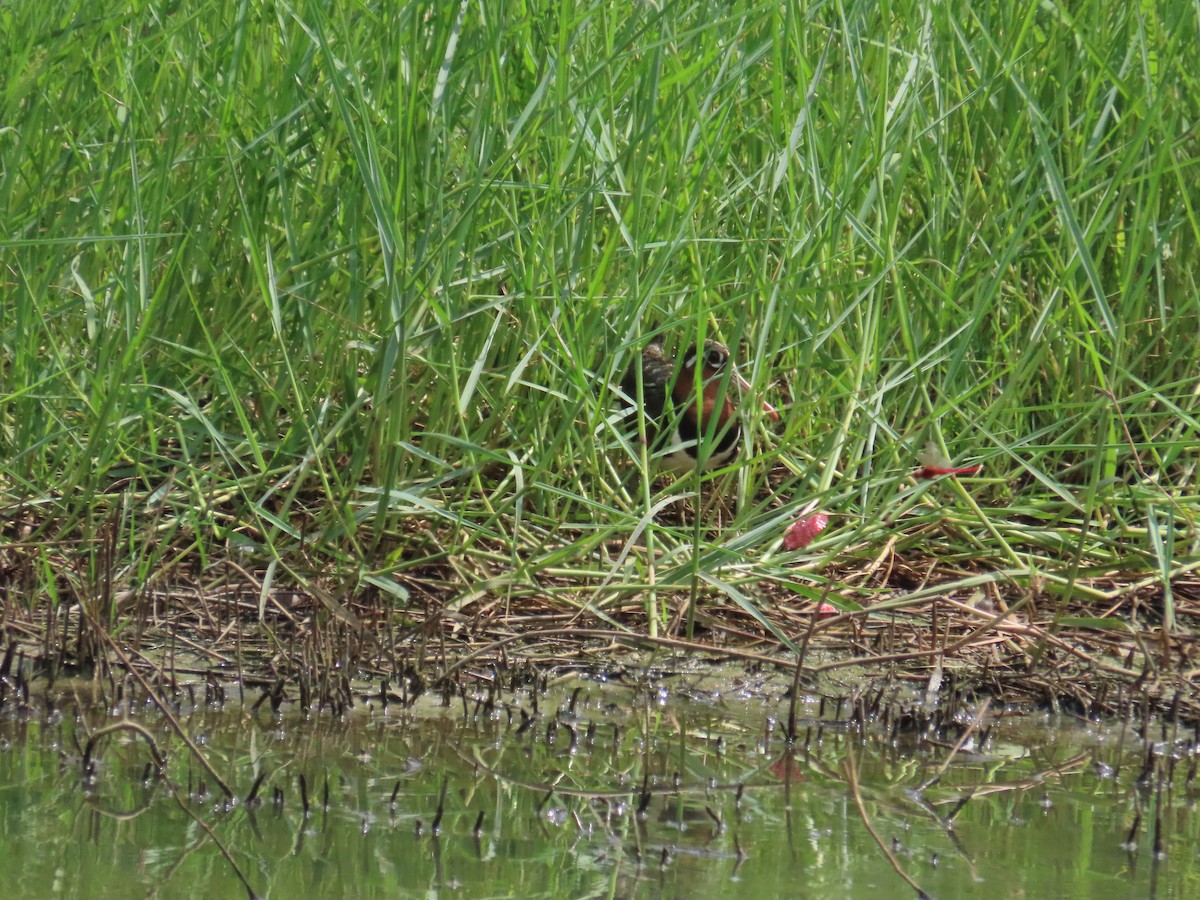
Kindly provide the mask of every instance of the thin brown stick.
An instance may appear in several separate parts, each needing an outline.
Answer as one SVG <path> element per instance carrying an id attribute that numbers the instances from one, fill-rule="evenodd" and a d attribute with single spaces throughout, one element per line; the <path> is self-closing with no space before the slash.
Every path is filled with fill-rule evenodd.
<path id="1" fill-rule="evenodd" d="M 916 789 L 919 795 L 937 783 L 948 769 L 957 755 L 983 720 L 990 706 L 991 698 L 987 698 L 980 706 L 974 718 L 950 752 L 935 772 L 923 783 Z"/>
<path id="2" fill-rule="evenodd" d="M 143 676 L 133 665 L 128 657 L 105 630 L 96 629 L 112 652 L 117 656 L 125 670 L 129 672 L 153 701 L 171 728 L 189 749 L 192 754 L 220 787 L 227 798 L 234 799 L 234 793 L 230 787 L 186 733 L 167 705 L 157 694 Z"/>
<path id="3" fill-rule="evenodd" d="M 153 734 L 144 726 L 139 723 L 129 720 L 123 720 L 95 730 L 90 735 L 84 753 L 85 761 L 91 759 L 98 740 L 102 737 L 120 731 L 132 731 L 142 736 L 146 741 L 154 761 L 160 770 L 165 768 L 166 761 L 164 756 L 158 747 Z"/>
<path id="4" fill-rule="evenodd" d="M 172 795 L 183 811 L 193 820 L 215 845 L 232 869 L 247 892 L 248 900 L 258 900 L 259 896 L 253 888 L 244 872 L 234 859 L 228 849 L 212 830 L 207 823 L 202 820 L 184 800 L 176 787 L 169 782 Z"/>
<path id="5" fill-rule="evenodd" d="M 852 753 L 847 756 L 844 766 L 848 785 L 865 827 L 872 838 L 898 875 L 915 890 L 920 898 L 927 898 L 928 896 L 916 881 L 902 868 L 894 855 L 886 846 L 872 825 L 865 809 L 859 786 L 856 764 Z"/>

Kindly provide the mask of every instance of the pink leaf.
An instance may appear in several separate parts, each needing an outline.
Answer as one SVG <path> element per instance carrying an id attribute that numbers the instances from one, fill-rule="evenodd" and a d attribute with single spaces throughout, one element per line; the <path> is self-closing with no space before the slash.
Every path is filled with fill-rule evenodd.
<path id="1" fill-rule="evenodd" d="M 913 477 L 917 479 L 931 479 L 943 476 L 975 475 L 984 469 L 982 465 L 955 467 L 947 457 L 941 453 L 936 444 L 930 440 L 922 454 L 922 466 L 913 473 Z"/>
<path id="2" fill-rule="evenodd" d="M 963 467 L 951 467 L 931 466 L 927 465 L 922 467 L 913 473 L 913 477 L 919 479 L 930 479 L 948 475 L 965 475 L 970 476 L 978 474 L 984 466 L 978 465 Z"/>
<path id="3" fill-rule="evenodd" d="M 806 548 L 826 527 L 830 517 L 823 513 L 817 513 L 801 517 L 788 528 L 783 537 L 783 546 L 785 550 L 790 551 Z"/>

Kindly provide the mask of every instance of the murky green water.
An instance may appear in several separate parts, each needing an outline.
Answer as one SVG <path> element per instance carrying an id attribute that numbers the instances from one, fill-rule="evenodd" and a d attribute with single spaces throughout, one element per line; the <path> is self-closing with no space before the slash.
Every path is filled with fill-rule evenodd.
<path id="1" fill-rule="evenodd" d="M 248 894 L 218 840 L 257 895 L 268 897 L 669 898 L 892 898 L 916 896 L 895 867 L 934 898 L 1192 898 L 1200 896 L 1200 829 L 1193 814 L 1194 734 L 1149 748 L 1132 729 L 1032 718 L 994 724 L 980 754 L 958 754 L 936 784 L 914 793 L 936 775 L 954 740 L 943 746 L 819 723 L 833 714 L 811 701 L 790 769 L 775 717 L 787 714 L 778 692 L 664 683 L 660 692 L 576 682 L 536 697 L 518 692 L 493 708 L 456 698 L 447 709 L 431 700 L 408 712 L 364 708 L 342 719 L 250 710 L 238 703 L 181 714 L 182 724 L 238 799 L 231 803 L 154 710 L 135 717 L 169 753 L 168 772 L 179 793 L 148 774 L 148 742 L 132 730 L 99 739 L 95 775 L 85 778 L 81 761 L 89 732 L 122 719 L 95 709 L 79 717 L 6 706 L 0 713 L 0 857 L 6 897 L 236 897 Z M 244 802 L 261 770 L 266 772 L 256 806 Z M 862 812 L 850 787 L 849 768 L 857 774 Z M 298 783 L 303 775 L 311 808 L 306 816 Z M 1157 759 L 1143 785 L 1137 782 L 1147 758 Z"/>

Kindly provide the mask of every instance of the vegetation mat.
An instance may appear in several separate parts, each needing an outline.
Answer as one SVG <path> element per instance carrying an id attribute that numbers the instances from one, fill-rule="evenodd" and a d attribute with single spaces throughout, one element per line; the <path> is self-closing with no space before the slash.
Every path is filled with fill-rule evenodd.
<path id="1" fill-rule="evenodd" d="M 206 673 L 333 688 L 355 681 L 482 677 L 490 663 L 619 664 L 630 648 L 715 653 L 830 678 L 847 667 L 913 679 L 933 692 L 949 677 L 1000 697 L 1101 713 L 1149 703 L 1197 716 L 1198 423 L 1200 11 L 1184 3 L 697 2 L 502 2 L 479 4 L 67 0 L 0 7 L 0 589 L 6 666 Z M 666 478 L 629 428 L 617 384 L 653 338 L 676 356 L 712 337 L 727 344 L 748 383 L 741 454 L 721 470 Z"/>

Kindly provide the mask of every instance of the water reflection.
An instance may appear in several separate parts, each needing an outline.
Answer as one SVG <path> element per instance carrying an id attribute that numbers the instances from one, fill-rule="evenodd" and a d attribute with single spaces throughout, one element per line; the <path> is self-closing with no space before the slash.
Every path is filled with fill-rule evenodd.
<path id="1" fill-rule="evenodd" d="M 253 891 L 264 897 L 602 897 L 644 898 L 898 897 L 920 888 L 932 897 L 1194 897 L 1198 830 L 1190 810 L 1197 757 L 1195 735 L 1157 726 L 1149 741 L 1128 726 L 992 714 L 971 725 L 978 703 L 947 722 L 917 713 L 897 700 L 889 707 L 812 696 L 797 707 L 794 747 L 784 741 L 787 706 L 780 685 L 696 676 L 627 684 L 571 677 L 547 690 L 465 691 L 449 699 L 426 697 L 408 709 L 372 700 L 343 715 L 301 714 L 284 701 L 277 710 L 228 690 L 223 703 L 181 705 L 175 716 L 192 744 L 189 748 L 154 705 L 114 709 L 69 702 L 6 704 L 0 722 L 0 840 L 9 897 L 237 896 Z"/>

